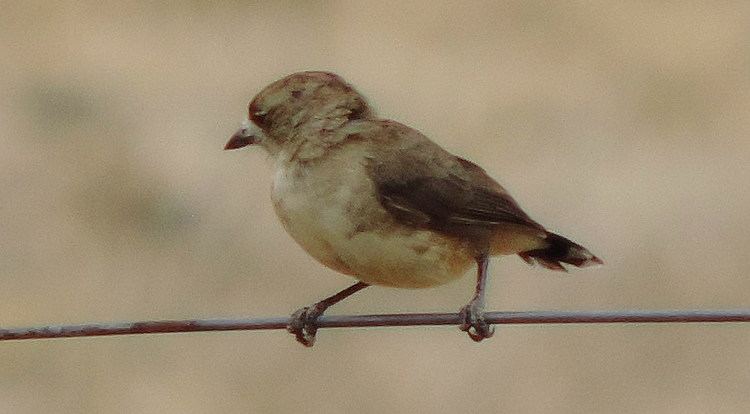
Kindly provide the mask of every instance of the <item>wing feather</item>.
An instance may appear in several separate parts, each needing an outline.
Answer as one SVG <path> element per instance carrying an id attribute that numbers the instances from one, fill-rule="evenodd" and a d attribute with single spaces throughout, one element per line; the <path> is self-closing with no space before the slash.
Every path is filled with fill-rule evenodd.
<path id="1" fill-rule="evenodd" d="M 540 225 L 532 220 L 518 205 L 508 193 L 481 168 L 468 161 L 446 153 L 449 157 L 425 157 L 422 151 L 401 151 L 388 157 L 379 157 L 380 161 L 370 169 L 370 175 L 376 186 L 381 204 L 398 220 L 414 225 L 419 225 L 441 231 L 458 232 L 471 227 L 488 229 L 504 223 L 510 223 L 542 229 Z"/>

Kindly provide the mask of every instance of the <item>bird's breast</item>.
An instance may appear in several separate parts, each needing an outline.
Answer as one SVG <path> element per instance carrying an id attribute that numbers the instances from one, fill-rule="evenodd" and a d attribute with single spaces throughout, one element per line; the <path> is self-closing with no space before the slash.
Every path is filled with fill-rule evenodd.
<path id="1" fill-rule="evenodd" d="M 287 231 L 305 251 L 327 267 L 371 284 L 413 288 L 440 285 L 463 275 L 474 259 L 461 242 L 427 230 L 411 228 L 396 223 L 380 204 L 373 183 L 368 177 L 366 167 L 367 155 L 362 147 L 350 146 L 315 162 L 278 162 L 273 182 L 272 198 L 275 211 Z"/>

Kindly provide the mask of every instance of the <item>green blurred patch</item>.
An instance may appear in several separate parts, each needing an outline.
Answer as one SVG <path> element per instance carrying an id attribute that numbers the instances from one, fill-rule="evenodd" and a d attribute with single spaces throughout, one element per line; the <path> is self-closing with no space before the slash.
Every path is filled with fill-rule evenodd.
<path id="1" fill-rule="evenodd" d="M 156 242 L 164 242 L 178 236 L 191 227 L 189 224 L 194 216 L 184 202 L 180 202 L 167 187 L 158 183 L 154 177 L 145 176 L 124 162 L 105 169 L 97 176 L 85 183 L 76 197 L 76 210 L 81 211 L 83 221 L 97 233 L 105 237 L 118 239 L 135 237 L 147 239 Z"/>
<path id="2" fill-rule="evenodd" d="M 60 82 L 45 80 L 40 80 L 32 84 L 25 95 L 25 105 L 27 112 L 36 124 L 47 130 L 55 130 L 74 128 L 88 123 L 95 122 L 102 117 L 102 106 L 104 100 L 92 89 L 78 85 L 73 82 L 65 81 Z M 53 137 L 55 134 L 48 134 L 43 137 Z"/>

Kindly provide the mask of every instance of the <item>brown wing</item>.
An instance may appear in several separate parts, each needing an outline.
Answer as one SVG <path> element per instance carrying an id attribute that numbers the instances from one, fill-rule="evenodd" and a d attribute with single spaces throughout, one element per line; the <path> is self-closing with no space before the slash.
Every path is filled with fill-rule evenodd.
<path id="1" fill-rule="evenodd" d="M 468 161 L 441 151 L 436 154 L 434 148 L 413 148 L 408 151 L 394 152 L 380 159 L 370 167 L 370 175 L 376 186 L 381 204 L 399 221 L 407 224 L 429 228 L 438 231 L 462 235 L 473 230 L 490 229 L 502 223 L 512 223 L 543 230 L 539 224 L 530 219 L 500 185 L 487 175 L 483 169 Z"/>

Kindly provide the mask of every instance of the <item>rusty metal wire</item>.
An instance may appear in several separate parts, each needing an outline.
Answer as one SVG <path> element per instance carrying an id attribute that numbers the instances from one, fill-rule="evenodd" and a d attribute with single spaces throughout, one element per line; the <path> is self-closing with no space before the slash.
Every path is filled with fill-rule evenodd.
<path id="1" fill-rule="evenodd" d="M 266 317 L 268 318 L 178 320 L 60 325 L 0 329 L 0 341 L 13 340 L 145 334 L 191 332 L 285 329 L 289 317 Z M 730 322 L 750 322 L 750 309 L 744 310 L 696 310 L 640 311 L 539 311 L 517 312 L 487 312 L 484 317 L 490 324 L 564 324 L 617 323 L 707 323 Z M 406 314 L 323 316 L 317 322 L 320 328 L 375 327 L 388 326 L 451 325 L 460 325 L 459 315 L 455 313 L 430 313 L 428 314 Z"/>

